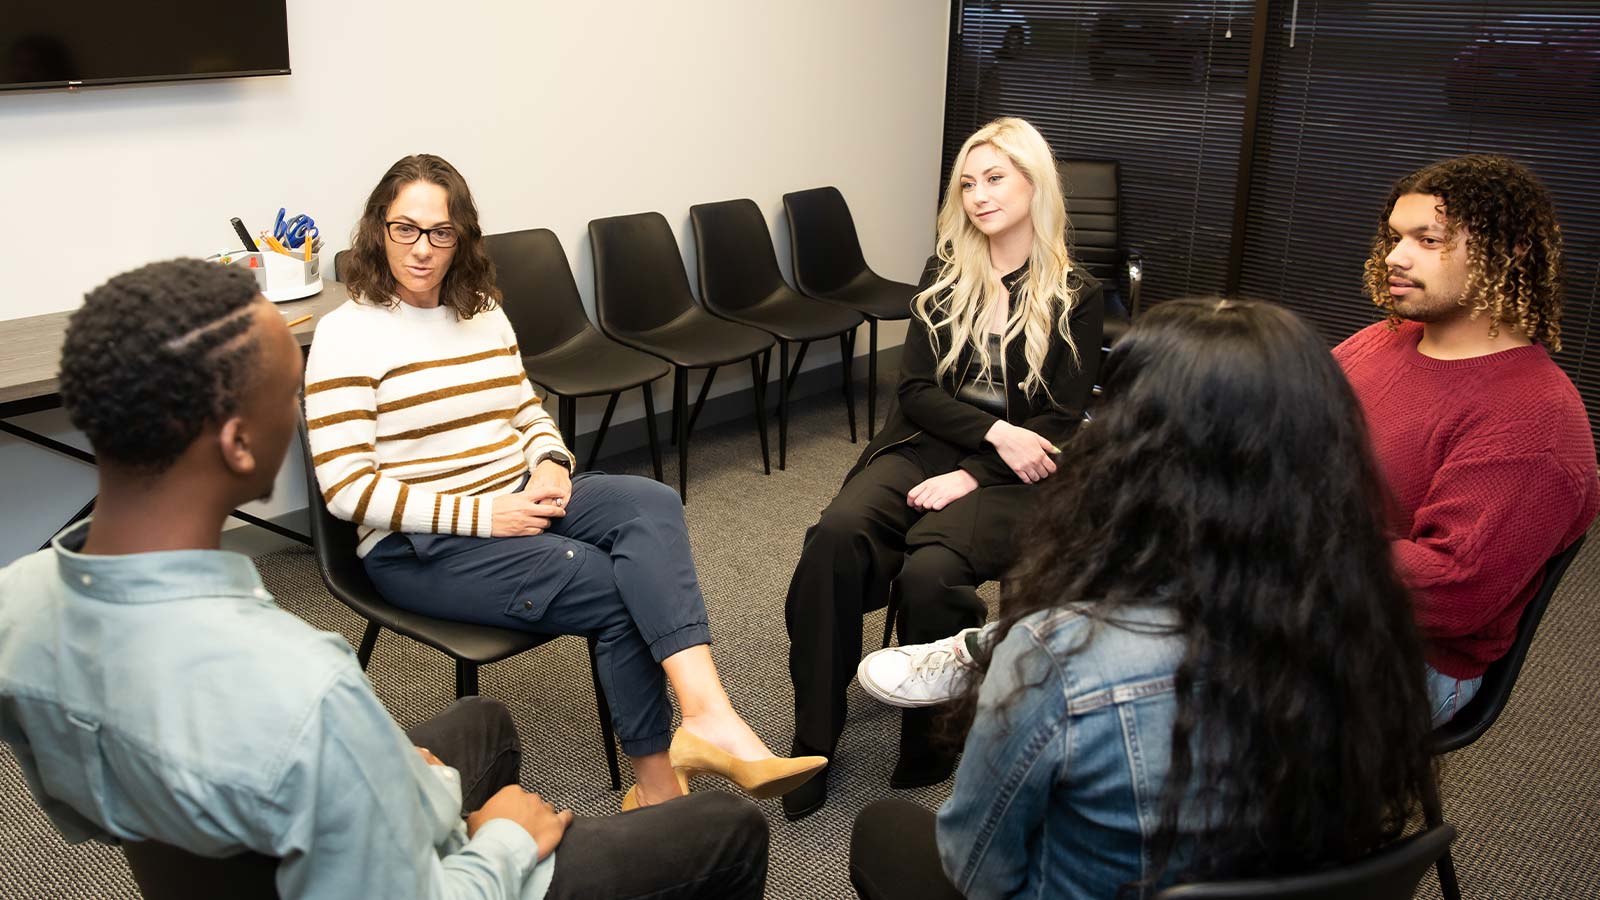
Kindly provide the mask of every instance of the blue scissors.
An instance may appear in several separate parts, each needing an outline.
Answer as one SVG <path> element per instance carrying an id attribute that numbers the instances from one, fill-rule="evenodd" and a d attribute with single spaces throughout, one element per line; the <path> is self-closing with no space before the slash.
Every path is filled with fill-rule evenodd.
<path id="1" fill-rule="evenodd" d="M 304 214 L 298 214 L 286 220 L 286 208 L 280 208 L 276 218 L 273 234 L 275 239 L 292 249 L 299 249 L 308 239 L 313 241 L 314 247 L 320 243 L 320 232 L 316 227 L 313 219 Z"/>

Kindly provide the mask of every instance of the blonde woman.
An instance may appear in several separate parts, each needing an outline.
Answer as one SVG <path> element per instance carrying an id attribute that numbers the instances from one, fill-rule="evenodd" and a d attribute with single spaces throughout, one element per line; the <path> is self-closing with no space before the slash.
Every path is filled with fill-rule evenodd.
<path id="1" fill-rule="evenodd" d="M 1037 130 L 1020 118 L 1000 118 L 968 138 L 957 155 L 938 220 L 937 257 L 929 260 L 904 344 L 897 407 L 809 532 L 785 602 L 791 673 L 796 695 L 796 751 L 831 756 L 844 725 L 846 688 L 861 655 L 861 614 L 886 604 L 892 581 L 900 594 L 899 633 L 902 644 L 927 642 L 982 623 L 986 613 L 975 587 L 1004 573 L 1018 553 L 1012 529 L 1036 499 L 1038 483 L 1055 472 L 1054 452 L 1076 427 L 1093 386 L 1101 339 L 1103 302 L 1101 285 L 1071 262 L 1065 245 L 1065 206 L 1051 150 Z M 890 782 L 896 788 L 936 783 L 950 777 L 954 759 L 930 744 L 931 708 L 904 712 L 899 759 Z M 819 808 L 826 800 L 826 777 L 817 777 L 784 798 L 786 815 L 796 820 Z"/>

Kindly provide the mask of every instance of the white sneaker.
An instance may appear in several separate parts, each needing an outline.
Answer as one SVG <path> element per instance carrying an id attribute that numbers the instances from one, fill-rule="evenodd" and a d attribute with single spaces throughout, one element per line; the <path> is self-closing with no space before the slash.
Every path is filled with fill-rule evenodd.
<path id="1" fill-rule="evenodd" d="M 937 705 L 952 700 L 964 689 L 966 678 L 976 670 L 967 647 L 967 636 L 980 630 L 970 627 L 951 637 L 932 643 L 886 648 L 869 653 L 858 666 L 858 680 L 869 695 L 885 704 L 902 708 L 915 708 Z"/>

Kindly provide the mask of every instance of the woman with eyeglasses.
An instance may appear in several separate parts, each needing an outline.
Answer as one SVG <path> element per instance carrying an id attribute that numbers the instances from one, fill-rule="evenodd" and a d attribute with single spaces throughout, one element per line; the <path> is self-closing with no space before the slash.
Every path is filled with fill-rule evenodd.
<path id="1" fill-rule="evenodd" d="M 723 775 L 755 797 L 777 797 L 813 776 L 827 760 L 776 758 L 733 708 L 709 654 L 710 633 L 679 498 L 672 489 L 650 479 L 590 473 L 573 476 L 573 456 L 525 375 L 514 331 L 503 311 L 472 195 L 460 172 L 438 156 L 416 154 L 395 162 L 370 194 L 356 229 L 343 277 L 352 299 L 320 322 L 305 371 L 307 427 L 319 486 L 333 515 L 357 524 L 358 554 L 385 600 L 430 617 L 543 633 L 594 636 L 597 668 L 623 750 L 631 757 L 638 780 L 623 801 L 624 809 L 655 804 L 686 793 L 688 778 L 699 771 Z M 672 731 L 669 680 L 681 706 L 682 726 Z"/>

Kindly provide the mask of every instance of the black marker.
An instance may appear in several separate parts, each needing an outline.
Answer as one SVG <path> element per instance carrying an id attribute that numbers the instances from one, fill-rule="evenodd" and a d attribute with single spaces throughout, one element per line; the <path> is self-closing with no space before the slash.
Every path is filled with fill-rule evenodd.
<path id="1" fill-rule="evenodd" d="M 245 249 L 251 252 L 259 252 L 259 248 L 243 224 L 240 218 L 234 216 L 231 220 L 232 226 L 241 240 Z"/>

